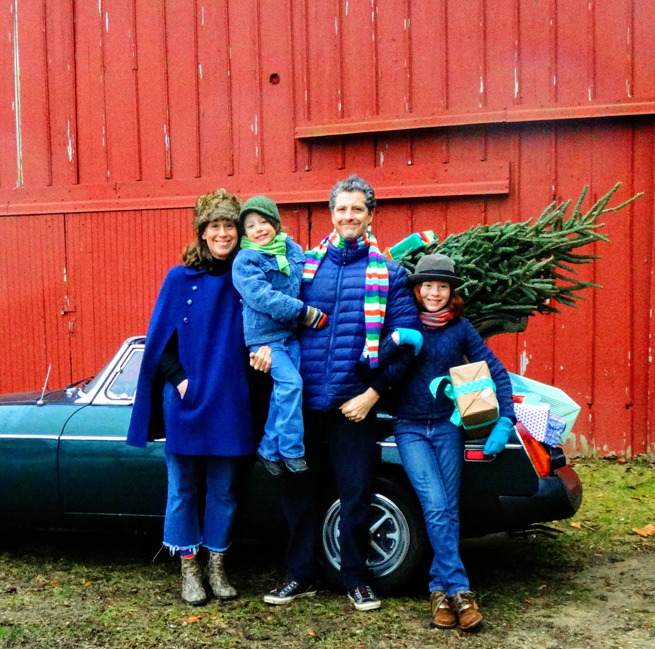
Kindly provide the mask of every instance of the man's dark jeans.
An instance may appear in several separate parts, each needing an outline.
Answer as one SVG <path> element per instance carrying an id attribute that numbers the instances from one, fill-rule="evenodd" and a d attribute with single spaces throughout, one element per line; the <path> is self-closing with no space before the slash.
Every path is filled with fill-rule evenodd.
<path id="1" fill-rule="evenodd" d="M 376 412 L 373 408 L 364 421 L 356 423 L 348 420 L 338 409 L 327 411 L 304 410 L 305 436 L 305 458 L 310 469 L 304 473 L 287 475 L 282 489 L 282 504 L 290 529 L 290 538 L 286 559 L 287 580 L 294 580 L 306 586 L 313 582 L 317 543 L 320 539 L 318 515 L 324 490 L 321 481 L 328 456 L 331 460 L 341 503 L 340 522 L 341 576 L 347 590 L 371 583 L 371 575 L 366 565 L 369 543 L 370 507 L 374 474 L 379 458 L 379 448 L 376 442 Z"/>

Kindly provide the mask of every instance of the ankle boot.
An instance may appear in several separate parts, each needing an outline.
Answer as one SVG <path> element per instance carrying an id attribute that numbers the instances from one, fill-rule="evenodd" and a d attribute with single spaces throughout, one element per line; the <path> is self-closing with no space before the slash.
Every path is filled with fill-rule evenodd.
<path id="1" fill-rule="evenodd" d="M 207 600 L 207 596 L 202 584 L 202 574 L 196 556 L 189 558 L 181 558 L 182 585 L 181 596 L 183 601 L 188 604 L 193 606 L 197 606 L 205 604 Z"/>
<path id="2" fill-rule="evenodd" d="M 430 596 L 430 603 L 431 617 L 430 626 L 434 628 L 448 629 L 457 626 L 457 619 L 455 613 L 452 608 L 449 600 L 445 591 L 441 590 L 434 590 Z"/>
<path id="3" fill-rule="evenodd" d="M 461 630 L 469 630 L 479 625 L 482 620 L 482 616 L 478 609 L 478 605 L 475 601 L 473 592 L 468 591 L 460 591 L 450 598 L 451 606 L 456 612 Z"/>
<path id="4" fill-rule="evenodd" d="M 233 599 L 237 597 L 237 591 L 232 587 L 228 581 L 224 571 L 224 553 L 210 551 L 207 569 L 209 581 L 211 587 L 214 594 L 218 599 L 225 600 Z"/>

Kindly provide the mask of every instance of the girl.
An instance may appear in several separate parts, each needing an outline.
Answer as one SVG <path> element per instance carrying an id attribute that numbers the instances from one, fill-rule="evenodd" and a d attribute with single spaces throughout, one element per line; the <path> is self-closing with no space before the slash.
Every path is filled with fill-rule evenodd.
<path id="1" fill-rule="evenodd" d="M 395 416 L 394 435 L 407 474 L 421 502 L 429 538 L 435 554 L 430 573 L 431 627 L 450 628 L 459 623 L 463 630 L 474 628 L 482 619 L 459 555 L 459 521 L 458 502 L 464 451 L 464 438 L 461 430 L 449 421 L 455 404 L 444 393 L 445 385 L 440 386 L 434 398 L 428 387 L 434 378 L 448 374 L 449 368 L 469 362 L 486 361 L 497 389 L 500 417 L 484 447 L 484 454 L 492 455 L 504 450 L 515 421 L 510 380 L 506 371 L 469 322 L 461 316 L 465 305 L 455 291 L 464 281 L 455 275 L 453 261 L 443 253 L 423 256 L 408 280 L 413 288 L 423 326 L 423 346 L 417 357 L 413 360 L 402 384 L 394 391 L 389 410 Z M 389 337 L 399 344 L 398 333 Z"/>
<path id="2" fill-rule="evenodd" d="M 327 323 L 327 316 L 317 309 L 305 305 L 298 298 L 305 258 L 301 248 L 282 231 L 280 214 L 274 201 L 264 196 L 254 196 L 241 207 L 239 222 L 242 234 L 241 249 L 235 260 L 233 274 L 234 284 L 243 299 L 244 335 L 251 352 L 256 352 L 264 345 L 271 349 L 271 375 L 274 383 L 265 433 L 258 450 L 260 460 L 272 475 L 282 475 L 285 467 L 293 473 L 308 469 L 304 457 L 302 403 L 302 380 L 299 373 L 300 350 L 296 335 L 298 322 L 319 330 Z"/>

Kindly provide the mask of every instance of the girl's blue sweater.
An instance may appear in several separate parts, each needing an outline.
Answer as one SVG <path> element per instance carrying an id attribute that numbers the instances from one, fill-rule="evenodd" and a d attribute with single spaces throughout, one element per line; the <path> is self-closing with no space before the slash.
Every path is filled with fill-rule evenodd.
<path id="1" fill-rule="evenodd" d="M 470 322 L 462 317 L 436 329 L 422 329 L 424 341 L 419 357 L 414 358 L 400 385 L 397 385 L 386 405 L 390 414 L 402 419 L 424 420 L 450 418 L 454 409 L 454 402 L 444 394 L 447 382 L 442 382 L 435 399 L 429 389 L 429 385 L 436 377 L 448 375 L 450 368 L 470 362 L 487 361 L 492 378 L 496 385 L 500 416 L 515 421 L 511 384 L 508 374 L 502 364 L 485 343 Z"/>

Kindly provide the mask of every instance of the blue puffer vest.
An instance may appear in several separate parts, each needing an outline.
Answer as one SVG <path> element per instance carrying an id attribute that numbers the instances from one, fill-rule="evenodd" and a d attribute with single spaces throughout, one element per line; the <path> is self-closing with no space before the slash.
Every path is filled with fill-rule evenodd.
<path id="1" fill-rule="evenodd" d="M 348 400 L 364 392 L 368 387 L 358 376 L 357 367 L 366 339 L 364 312 L 365 279 L 368 262 L 368 247 L 358 250 L 336 248 L 330 244 L 327 252 L 312 282 L 302 284 L 300 297 L 304 303 L 316 307 L 328 315 L 328 321 L 325 329 L 317 330 L 300 327 L 299 336 L 301 347 L 301 373 L 304 383 L 304 405 L 307 409 L 324 411 L 338 407 Z M 420 330 L 421 326 L 412 294 L 406 285 L 407 271 L 394 262 L 385 261 L 389 272 L 389 293 L 382 337 L 400 327 Z"/>
<path id="2" fill-rule="evenodd" d="M 240 250 L 233 264 L 232 276 L 234 285 L 241 295 L 243 303 L 244 334 L 246 346 L 259 345 L 296 336 L 299 317 L 304 304 L 298 299 L 305 257 L 300 246 L 289 237 L 286 241 L 286 256 L 289 263 L 290 275 L 285 275 L 280 271 L 274 255 L 247 249 Z"/>

